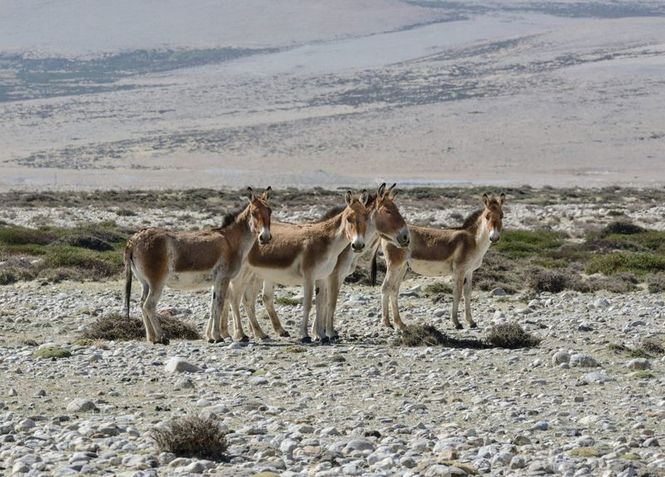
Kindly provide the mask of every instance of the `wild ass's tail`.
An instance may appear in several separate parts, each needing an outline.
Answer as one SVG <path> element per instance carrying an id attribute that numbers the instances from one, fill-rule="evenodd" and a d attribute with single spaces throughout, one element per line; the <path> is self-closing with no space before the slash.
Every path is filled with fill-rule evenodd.
<path id="1" fill-rule="evenodd" d="M 125 306 L 126 317 L 129 321 L 130 307 L 130 301 L 132 281 L 132 273 L 131 266 L 132 254 L 132 250 L 130 244 L 128 243 L 125 249 L 124 254 L 125 276 L 125 294 L 124 292 Z"/>

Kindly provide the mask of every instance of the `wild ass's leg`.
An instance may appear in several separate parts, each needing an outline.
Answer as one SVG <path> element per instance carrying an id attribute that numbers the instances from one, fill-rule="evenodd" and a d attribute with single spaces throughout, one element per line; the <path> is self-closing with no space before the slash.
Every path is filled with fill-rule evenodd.
<path id="1" fill-rule="evenodd" d="M 140 306 L 143 307 L 143 305 L 147 297 L 149 290 L 149 284 L 146 282 L 141 281 L 142 289 L 142 294 L 140 300 Z"/>
<path id="2" fill-rule="evenodd" d="M 227 278 L 218 278 L 215 282 L 213 286 L 210 315 L 210 320 L 212 323 L 210 331 L 212 335 L 208 337 L 210 342 L 222 342 L 224 341 L 220 333 L 221 325 L 221 316 L 225 310 L 226 302 L 230 280 Z"/>
<path id="3" fill-rule="evenodd" d="M 339 335 L 334 328 L 334 316 L 336 309 L 337 302 L 340 290 L 340 276 L 334 272 L 327 280 L 327 295 L 325 316 L 326 320 L 326 335 L 331 340 L 337 339 Z"/>
<path id="4" fill-rule="evenodd" d="M 217 341 L 216 336 L 214 325 L 215 325 L 214 315 L 215 313 L 216 289 L 214 285 L 211 289 L 211 295 L 210 310 L 209 315 L 206 326 L 204 336 L 209 343 L 213 343 Z M 222 309 L 222 313 L 226 312 Z M 219 334 L 216 335 L 219 336 Z"/>
<path id="5" fill-rule="evenodd" d="M 396 283 L 391 295 L 391 305 L 393 312 L 393 320 L 396 327 L 400 330 L 404 330 L 406 326 L 402 320 L 399 312 L 398 301 L 399 289 L 407 270 L 407 266 L 406 261 L 399 270 L 398 275 L 396 279 Z"/>
<path id="6" fill-rule="evenodd" d="M 243 295 L 243 306 L 249 318 L 250 324 L 256 341 L 269 341 L 270 337 L 263 332 L 256 317 L 255 309 L 256 299 L 259 292 L 255 281 L 252 281 L 247 287 Z"/>
<path id="7" fill-rule="evenodd" d="M 229 312 L 231 308 L 227 302 L 221 311 L 220 318 L 220 334 L 223 339 L 232 339 L 228 329 L 229 317 Z"/>
<path id="8" fill-rule="evenodd" d="M 463 329 L 462 325 L 458 322 L 458 309 L 464 286 L 464 270 L 454 267 L 453 274 L 454 274 L 453 287 L 453 301 L 452 308 L 451 319 L 454 325 L 458 329 Z"/>
<path id="9" fill-rule="evenodd" d="M 465 318 L 471 328 L 476 328 L 477 325 L 472 318 L 471 311 L 471 304 L 472 282 L 473 272 L 471 272 L 466 275 L 464 282 L 464 291 L 465 313 Z"/>
<path id="10" fill-rule="evenodd" d="M 313 321 L 311 332 L 314 339 L 319 340 L 323 343 L 327 342 L 325 331 L 326 323 L 326 318 L 325 314 L 326 312 L 327 290 L 327 279 L 325 280 L 317 280 L 315 284 L 316 303 L 316 315 Z"/>
<path id="11" fill-rule="evenodd" d="M 400 284 L 406 270 L 406 262 L 399 264 L 387 263 L 387 271 L 382 286 L 382 314 L 383 324 L 390 328 L 394 328 L 390 321 L 390 312 L 391 304 L 396 326 L 398 321 L 402 323 L 399 317 L 398 304 L 398 297 Z"/>
<path id="12" fill-rule="evenodd" d="M 142 306 L 145 327 L 147 340 L 155 344 L 159 343 L 168 344 L 169 342 L 168 338 L 164 336 L 157 316 L 156 315 L 156 307 L 163 289 L 163 285 L 154 284 L 149 290 L 146 298 Z"/>
<path id="13" fill-rule="evenodd" d="M 264 281 L 263 284 L 263 293 L 262 297 L 264 306 L 266 308 L 274 330 L 281 337 L 289 337 L 290 335 L 283 327 L 276 312 L 274 305 L 274 286 L 272 282 Z"/>
<path id="14" fill-rule="evenodd" d="M 311 343 L 311 338 L 308 334 L 308 321 L 311 308 L 314 289 L 315 283 L 312 277 L 306 276 L 304 281 L 303 288 L 304 293 L 303 304 L 303 317 L 301 325 L 301 343 Z"/>

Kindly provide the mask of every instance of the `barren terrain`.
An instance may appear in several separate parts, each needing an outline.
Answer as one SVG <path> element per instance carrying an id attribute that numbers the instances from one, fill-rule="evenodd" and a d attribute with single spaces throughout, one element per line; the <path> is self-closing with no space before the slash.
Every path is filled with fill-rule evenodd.
<path id="1" fill-rule="evenodd" d="M 154 346 L 142 341 L 80 341 L 81 332 L 100 316 L 120 311 L 122 283 L 116 278 L 84 282 L 41 278 L 0 286 L 0 369 L 4 378 L 0 386 L 0 465 L 7 474 L 72 475 L 80 472 L 98 475 L 261 475 L 463 475 L 474 472 L 490 475 L 664 475 L 665 357 L 644 344 L 665 341 L 663 293 L 648 292 L 640 274 L 633 292 L 535 292 L 527 287 L 529 271 L 513 265 L 523 285 L 513 294 L 475 289 L 472 307 L 480 329 L 456 331 L 449 324 L 450 296 L 440 285 L 444 280 L 411 276 L 402 287 L 403 316 L 409 324 L 431 324 L 454 338 L 485 338 L 493 324 L 515 322 L 543 342 L 531 349 L 460 349 L 437 346 L 409 348 L 395 342 L 399 334 L 380 325 L 379 290 L 360 283 L 343 285 L 337 321 L 342 341 L 330 346 L 300 346 L 295 338 L 277 338 L 264 317 L 261 322 L 273 341 L 247 344 L 173 340 L 169 346 Z M 660 191 L 525 189 L 522 196 L 513 190 L 506 213 L 504 239 L 512 243 L 510 231 L 560 230 L 572 243 L 579 242 L 586 228 L 603 228 L 619 218 L 658 233 L 665 231 Z M 147 223 L 187 229 L 192 223 L 214 225 L 220 216 L 202 210 L 202 204 L 216 204 L 193 190 L 188 205 L 178 205 L 177 195 L 132 193 L 110 205 L 102 193 L 85 202 L 82 194 L 5 194 L 1 219 L 7 226 L 52 227 L 116 221 L 131 230 Z M 217 417 L 230 432 L 226 462 L 176 457 L 158 450 L 149 432 L 175 417 L 193 413 Z M 455 223 L 479 204 L 479 198 L 459 190 L 429 190 L 405 191 L 399 202 L 408 221 L 437 225 Z M 284 220 L 308 221 L 342 199 L 337 192 L 292 191 L 274 199 L 275 215 Z M 209 293 L 166 292 L 159 307 L 202 330 L 206 319 Z M 278 288 L 278 312 L 295 337 L 300 318 L 299 288 Z M 165 366 L 175 356 L 198 368 L 192 373 L 170 373 Z M 72 354 L 68 357 L 38 358 L 54 345 Z M 227 190 L 219 201 L 222 209 L 236 201 L 236 193 Z M 134 289 L 132 315 L 136 316 L 139 291 Z"/>

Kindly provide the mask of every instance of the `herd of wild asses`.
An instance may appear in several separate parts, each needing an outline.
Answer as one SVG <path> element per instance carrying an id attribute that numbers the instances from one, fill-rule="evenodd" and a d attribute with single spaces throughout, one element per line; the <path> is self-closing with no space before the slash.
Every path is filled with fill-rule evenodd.
<path id="1" fill-rule="evenodd" d="M 124 254 L 126 282 L 125 304 L 128 317 L 132 277 L 136 276 L 142 287 L 141 306 L 148 342 L 168 344 L 169 340 L 162 330 L 156 314 L 156 307 L 164 287 L 182 290 L 212 287 L 210 314 L 204 335 L 211 342 L 219 342 L 230 337 L 227 320 L 229 304 L 234 320 L 234 340 L 248 341 L 243 329 L 239 309 L 241 299 L 256 340 L 268 339 L 256 319 L 255 303 L 260 290 L 275 332 L 282 337 L 290 336 L 280 322 L 274 307 L 274 285 L 302 285 L 304 298 L 300 336 L 303 343 L 311 342 L 308 321 L 315 289 L 319 290 L 316 300 L 316 315 L 311 331 L 314 338 L 324 343 L 339 338 L 334 326 L 334 314 L 341 283 L 354 271 L 362 251 L 369 250 L 373 253 L 373 276 L 376 269 L 376 257 L 380 246 L 388 267 L 382 287 L 382 317 L 384 325 L 392 327 L 390 317 L 391 309 L 394 323 L 400 330 L 405 328 L 398 309 L 399 288 L 408 266 L 416 273 L 428 276 L 453 275 L 452 323 L 458 328 L 462 328 L 457 316 L 460 299 L 464 293 L 465 318 L 470 327 L 477 327 L 471 315 L 470 303 L 473 272 L 479 268 L 490 245 L 499 240 L 502 227 L 504 194 L 497 197 L 486 194 L 482 197 L 484 207 L 471 214 L 460 227 L 443 229 L 407 225 L 395 202 L 395 184 L 388 188 L 384 182 L 373 195 L 364 190 L 357 197 L 346 191 L 344 206 L 333 208 L 316 222 L 301 224 L 271 222 L 270 186 L 260 196 L 248 189 L 248 204 L 243 208 L 226 215 L 220 227 L 201 231 L 179 232 L 158 228 L 144 228 L 129 239 Z"/>

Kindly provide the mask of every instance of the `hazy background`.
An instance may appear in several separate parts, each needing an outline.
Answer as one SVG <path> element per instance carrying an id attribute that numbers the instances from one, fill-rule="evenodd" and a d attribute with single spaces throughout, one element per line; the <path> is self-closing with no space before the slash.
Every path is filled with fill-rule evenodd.
<path id="1" fill-rule="evenodd" d="M 449 1 L 347 0 L 333 1 L 174 1 L 4 0 L 0 17 L 0 189 L 42 188 L 179 187 L 261 185 L 331 186 L 393 180 L 406 184 L 459 183 L 555 185 L 663 184 L 665 173 L 665 2 L 645 1 Z"/>

